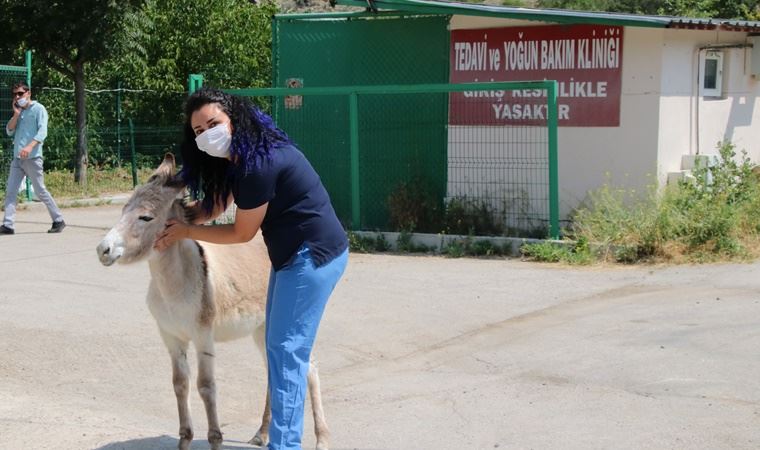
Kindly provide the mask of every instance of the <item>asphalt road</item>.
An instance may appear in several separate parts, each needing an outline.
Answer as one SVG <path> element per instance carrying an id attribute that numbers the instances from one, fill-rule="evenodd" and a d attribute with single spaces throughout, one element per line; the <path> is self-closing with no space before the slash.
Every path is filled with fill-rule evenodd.
<path id="1" fill-rule="evenodd" d="M 509 260 L 448 259 L 444 257 L 352 254 L 346 273 L 328 307 L 317 342 L 325 407 L 334 449 L 760 449 L 760 264 L 659 267 L 652 266 L 571 268 Z M 178 426 L 169 360 L 144 301 L 149 279 L 148 264 L 102 267 L 94 248 L 120 214 L 120 205 L 64 209 L 68 227 L 61 235 L 49 235 L 50 218 L 39 205 L 18 212 L 17 235 L 0 237 L 0 449 L 52 449 L 147 450 L 176 448 Z M 219 413 L 227 449 L 245 448 L 257 428 L 264 397 L 265 372 L 251 339 L 218 345 L 217 374 Z M 205 415 L 196 390 L 191 395 L 197 449 L 207 449 Z M 314 445 L 311 421 L 307 419 L 304 449 Z"/>

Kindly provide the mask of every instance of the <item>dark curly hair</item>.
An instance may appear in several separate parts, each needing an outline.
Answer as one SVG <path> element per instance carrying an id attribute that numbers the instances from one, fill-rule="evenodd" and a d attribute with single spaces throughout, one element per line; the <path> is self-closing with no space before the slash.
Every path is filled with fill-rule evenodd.
<path id="1" fill-rule="evenodd" d="M 236 165 L 242 165 L 246 174 L 270 159 L 274 150 L 285 145 L 294 145 L 286 133 L 276 127 L 271 117 L 255 106 L 249 98 L 232 95 L 215 88 L 202 88 L 189 96 L 184 106 L 185 120 L 181 150 L 183 165 L 179 175 L 186 184 L 194 198 L 200 198 L 204 212 L 211 212 L 218 201 L 226 207 L 231 188 L 232 176 Z M 204 106 L 215 102 L 229 116 L 233 129 L 230 151 L 232 161 L 223 158 L 213 157 L 200 150 L 197 145 L 191 123 L 191 115 Z"/>

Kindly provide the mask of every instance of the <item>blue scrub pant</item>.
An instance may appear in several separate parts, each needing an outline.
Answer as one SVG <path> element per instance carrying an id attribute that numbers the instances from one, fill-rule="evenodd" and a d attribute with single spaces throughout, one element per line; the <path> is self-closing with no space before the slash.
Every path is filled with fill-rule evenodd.
<path id="1" fill-rule="evenodd" d="M 348 250 L 330 262 L 315 268 L 309 249 L 303 245 L 286 266 L 277 271 L 272 270 L 269 282 L 266 315 L 266 346 L 272 419 L 269 431 L 269 450 L 282 450 L 301 449 L 304 407 L 310 356 L 320 321 L 329 297 L 345 269 L 348 258 Z"/>

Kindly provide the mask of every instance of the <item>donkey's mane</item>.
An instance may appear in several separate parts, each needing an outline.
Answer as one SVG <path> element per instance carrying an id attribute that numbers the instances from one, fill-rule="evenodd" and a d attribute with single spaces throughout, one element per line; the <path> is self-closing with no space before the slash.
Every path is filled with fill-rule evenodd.
<path id="1" fill-rule="evenodd" d="M 154 237 L 164 229 L 163 220 L 172 219 L 182 223 L 196 223 L 204 212 L 185 196 L 185 186 L 174 174 L 174 158 L 169 154 L 147 183 L 137 187 L 122 211 L 122 220 L 110 230 L 97 249 L 100 262 L 108 266 L 119 260 L 125 264 L 148 258 L 151 278 L 148 288 L 148 306 L 159 327 L 172 360 L 172 377 L 179 415 L 180 429 L 179 449 L 188 449 L 194 438 L 189 411 L 189 370 L 186 357 L 189 342 L 194 342 L 198 364 L 197 386 L 206 410 L 210 448 L 221 449 L 223 437 L 217 414 L 216 390 L 214 376 L 215 342 L 235 339 L 252 335 L 263 355 L 266 351 L 265 330 L 267 290 L 271 267 L 263 240 L 246 244 L 221 246 L 185 240 L 175 242 L 173 251 L 153 252 Z M 318 449 L 327 449 L 329 433 L 325 419 L 316 367 L 311 362 L 307 377 Z M 267 395 L 261 426 L 250 443 L 266 447 L 271 419 L 270 401 Z"/>

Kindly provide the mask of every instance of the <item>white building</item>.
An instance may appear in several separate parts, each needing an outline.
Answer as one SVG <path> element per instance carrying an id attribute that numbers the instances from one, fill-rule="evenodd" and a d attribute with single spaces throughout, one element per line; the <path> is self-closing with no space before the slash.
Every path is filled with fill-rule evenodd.
<path id="1" fill-rule="evenodd" d="M 655 183 L 662 185 L 689 169 L 695 155 L 717 154 L 717 142 L 726 140 L 734 143 L 738 150 L 746 150 L 753 161 L 760 161 L 760 110 L 758 102 L 760 69 L 760 22 L 713 19 L 697 19 L 518 8 L 416 0 L 377 0 L 372 3 L 377 9 L 451 15 L 452 82 L 554 79 L 560 80 L 559 163 L 560 215 L 563 219 L 593 190 L 607 183 L 617 187 L 643 189 Z M 497 68 L 491 62 L 467 71 L 469 63 L 464 52 L 482 51 L 485 59 L 490 61 L 488 52 L 501 53 Z M 365 3 L 353 0 L 338 0 L 340 4 L 361 5 Z M 496 105 L 493 112 L 504 117 L 505 109 Z"/>

